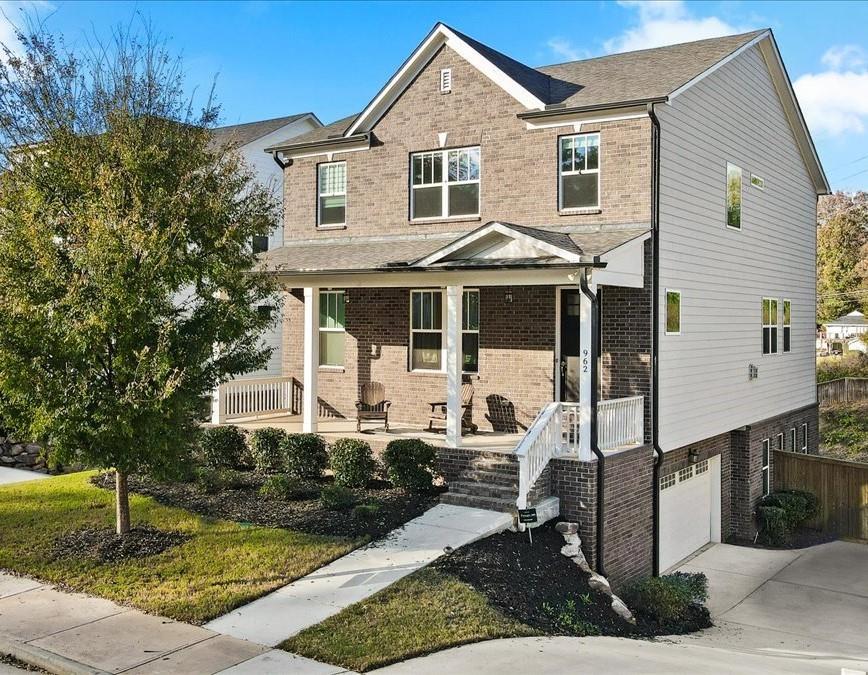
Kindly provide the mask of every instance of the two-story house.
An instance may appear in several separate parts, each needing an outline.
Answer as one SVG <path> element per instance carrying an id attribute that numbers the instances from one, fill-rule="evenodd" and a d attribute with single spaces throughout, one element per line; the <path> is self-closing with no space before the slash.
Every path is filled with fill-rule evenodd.
<path id="1" fill-rule="evenodd" d="M 243 394 L 221 389 L 221 409 L 239 416 L 270 410 L 297 411 L 303 430 L 329 432 L 332 419 L 354 419 L 360 389 L 370 381 L 384 384 L 393 431 L 368 436 L 380 444 L 400 433 L 435 438 L 451 502 L 493 508 L 554 504 L 564 518 L 577 521 L 588 558 L 616 583 L 668 568 L 709 541 L 755 535 L 754 505 L 773 486 L 772 448 L 817 450 L 814 348 L 816 198 L 829 188 L 770 30 L 532 69 L 440 23 L 436 26 L 360 113 L 268 148 L 284 171 L 285 209 L 283 245 L 264 254 L 262 264 L 285 288 L 282 373 L 301 401 L 280 402 L 266 383 Z M 445 436 L 426 434 L 433 402 L 446 401 Z M 479 431 L 461 435 L 469 420 Z"/>

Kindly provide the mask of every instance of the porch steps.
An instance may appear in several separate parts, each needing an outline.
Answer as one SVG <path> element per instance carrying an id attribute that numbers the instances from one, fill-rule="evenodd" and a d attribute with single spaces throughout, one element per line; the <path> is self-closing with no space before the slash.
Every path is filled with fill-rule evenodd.
<path id="1" fill-rule="evenodd" d="M 449 504 L 479 508 L 509 513 L 515 512 L 519 481 L 519 465 L 514 455 L 502 453 L 481 453 L 467 461 L 466 468 L 449 481 L 449 491 L 441 496 L 441 502 Z"/>
<path id="2" fill-rule="evenodd" d="M 515 511 L 515 498 L 509 499 L 479 496 L 475 494 L 455 492 L 451 490 L 445 493 L 440 496 L 440 503 L 475 508 L 504 513 L 511 513 Z"/>

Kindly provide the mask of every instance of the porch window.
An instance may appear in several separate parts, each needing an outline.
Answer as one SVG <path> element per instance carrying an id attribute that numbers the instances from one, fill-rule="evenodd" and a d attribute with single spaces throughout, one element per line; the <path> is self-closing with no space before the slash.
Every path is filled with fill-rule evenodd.
<path id="1" fill-rule="evenodd" d="M 410 349 L 411 353 L 410 362 L 411 370 L 422 370 L 441 371 L 443 367 L 443 317 L 442 290 L 437 290 L 411 291 L 411 314 Z"/>
<path id="2" fill-rule="evenodd" d="M 480 299 L 478 290 L 465 290 L 463 294 L 462 309 L 462 341 L 463 371 L 467 373 L 478 373 L 480 310 Z"/>
<path id="3" fill-rule="evenodd" d="M 666 335 L 680 335 L 681 331 L 681 309 L 680 305 L 681 301 L 681 295 L 680 291 L 666 289 L 666 322 L 665 331 Z"/>
<path id="4" fill-rule="evenodd" d="M 791 351 L 791 301 L 786 299 L 783 302 L 783 347 L 782 351 L 786 353 Z"/>
<path id="5" fill-rule="evenodd" d="M 318 226 L 343 226 L 346 221 L 346 162 L 331 162 L 318 165 Z"/>
<path id="6" fill-rule="evenodd" d="M 559 143 L 560 160 L 559 164 L 560 184 L 559 189 L 559 210 L 599 208 L 600 176 L 599 155 L 600 133 L 590 133 L 561 137 Z"/>
<path id="7" fill-rule="evenodd" d="M 741 229 L 742 180 L 742 169 L 734 164 L 726 163 L 726 222 L 727 226 L 733 229 Z"/>
<path id="8" fill-rule="evenodd" d="M 764 355 L 777 353 L 778 339 L 778 303 L 777 299 L 771 298 L 762 298 L 762 352 Z"/>
<path id="9" fill-rule="evenodd" d="M 770 493 L 770 439 L 767 438 L 762 441 L 762 479 L 763 495 L 765 496 Z"/>
<path id="10" fill-rule="evenodd" d="M 477 216 L 480 211 L 480 194 L 481 156 L 479 147 L 462 148 L 416 153 L 411 156 L 411 220 L 435 218 L 470 216 Z"/>
<path id="11" fill-rule="evenodd" d="M 320 291 L 319 332 L 319 366 L 327 366 L 340 367 L 344 365 L 345 340 L 345 291 L 330 291 Z"/>

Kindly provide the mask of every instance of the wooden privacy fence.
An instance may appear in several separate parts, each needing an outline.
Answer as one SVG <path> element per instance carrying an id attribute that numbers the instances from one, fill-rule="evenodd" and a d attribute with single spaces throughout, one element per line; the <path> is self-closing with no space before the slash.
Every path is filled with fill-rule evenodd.
<path id="1" fill-rule="evenodd" d="M 817 384 L 817 393 L 819 406 L 845 403 L 868 399 L 868 378 L 852 378 L 846 377 Z"/>
<path id="2" fill-rule="evenodd" d="M 817 496 L 820 506 L 820 515 L 806 525 L 842 536 L 868 540 L 868 464 L 840 460 L 783 451 L 774 451 L 774 463 L 773 468 L 775 489 L 798 489 L 810 492 Z"/>

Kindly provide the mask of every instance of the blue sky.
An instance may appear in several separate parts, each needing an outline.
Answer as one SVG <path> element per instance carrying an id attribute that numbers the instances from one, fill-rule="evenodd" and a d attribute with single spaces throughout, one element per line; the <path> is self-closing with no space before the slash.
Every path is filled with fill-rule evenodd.
<path id="1" fill-rule="evenodd" d="M 225 124 L 248 121 L 312 110 L 326 123 L 362 109 L 438 19 L 532 66 L 767 27 L 773 28 L 830 181 L 835 189 L 868 189 L 868 16 L 866 2 L 480 2 L 346 2 L 76 2 L 33 0 L 26 3 L 0 0 L 4 14 L 14 20 L 22 4 L 36 9 L 49 28 L 75 43 L 95 33 L 102 36 L 114 26 L 131 21 L 138 13 L 150 20 L 156 29 L 171 40 L 172 48 L 183 54 L 189 82 L 205 91 L 215 76 Z M 8 26 L 0 25 L 0 39 L 9 39 Z"/>

